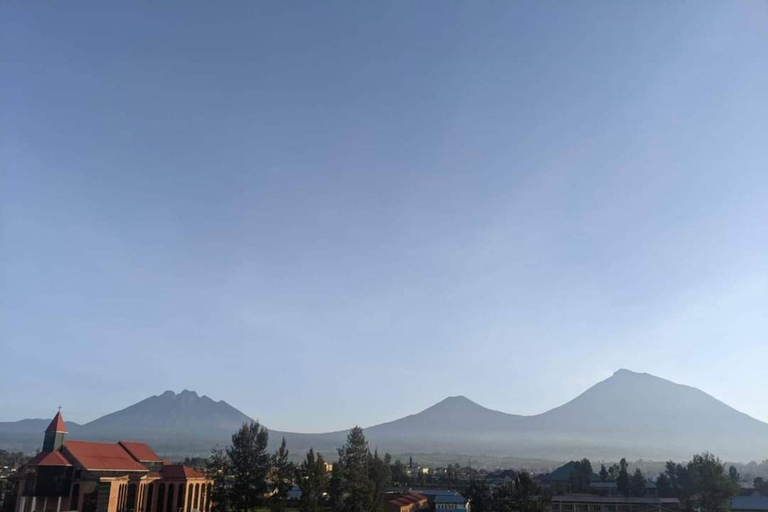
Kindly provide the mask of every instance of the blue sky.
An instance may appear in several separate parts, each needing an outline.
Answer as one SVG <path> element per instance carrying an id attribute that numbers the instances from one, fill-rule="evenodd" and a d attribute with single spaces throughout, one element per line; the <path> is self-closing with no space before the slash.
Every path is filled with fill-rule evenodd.
<path id="1" fill-rule="evenodd" d="M 2 294 L 0 420 L 50 416 L 61 403 L 67 418 L 83 422 L 167 389 L 191 389 L 228 402 L 276 429 L 313 431 L 369 425 L 418 411 L 449 395 L 463 394 L 488 407 L 527 415 L 555 407 L 624 366 L 695 386 L 766 422 L 764 391 L 768 345 L 768 4 L 761 2 L 394 2 L 164 2 L 2 3 L 0 15 L 2 117 L 0 123 Z"/>

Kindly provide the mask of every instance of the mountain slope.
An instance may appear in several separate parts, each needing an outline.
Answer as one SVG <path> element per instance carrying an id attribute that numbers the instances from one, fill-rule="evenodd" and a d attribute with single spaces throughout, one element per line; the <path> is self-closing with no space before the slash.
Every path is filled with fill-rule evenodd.
<path id="1" fill-rule="evenodd" d="M 727 460 L 761 460 L 768 457 L 768 425 L 730 407 L 698 389 L 681 385 L 647 374 L 619 370 L 611 377 L 593 386 L 566 404 L 538 415 L 522 416 L 487 409 L 462 396 L 448 398 L 418 413 L 397 420 L 366 428 L 366 435 L 373 447 L 394 453 L 435 453 L 507 455 L 558 460 L 582 457 L 613 459 L 621 457 L 662 460 L 688 458 L 694 453 L 708 450 Z M 101 440 L 135 439 L 151 443 L 159 452 L 169 456 L 195 454 L 207 455 L 214 446 L 227 446 L 233 432 L 251 418 L 228 404 L 186 390 L 178 394 L 168 391 L 81 426 L 70 423 L 70 438 Z M 312 434 L 270 431 L 270 444 L 276 446 L 284 436 L 291 451 L 299 455 L 311 447 L 330 455 L 345 441 L 346 431 Z M 24 420 L 20 422 L 0 423 L 0 447 L 18 446 L 22 440 L 27 452 L 39 447 L 47 420 Z"/>

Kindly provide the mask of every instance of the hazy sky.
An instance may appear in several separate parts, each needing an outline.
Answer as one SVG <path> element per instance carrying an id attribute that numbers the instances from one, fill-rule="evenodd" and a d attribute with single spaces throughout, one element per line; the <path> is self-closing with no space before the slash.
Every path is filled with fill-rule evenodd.
<path id="1" fill-rule="evenodd" d="M 449 395 L 463 394 L 490 408 L 533 414 L 560 404 L 624 366 L 695 386 L 766 422 L 765 388 L 768 364 L 768 2 L 640 2 L 487 2 L 441 1 L 349 2 L 53 2 L 46 6 L 4 1 L 0 7 L 0 118 L 2 314 L 0 332 L 0 420 L 51 416 L 61 403 L 66 418 L 83 422 L 168 389 L 188 388 L 230 403 L 273 428 L 312 431 L 369 425 L 415 412 Z"/>

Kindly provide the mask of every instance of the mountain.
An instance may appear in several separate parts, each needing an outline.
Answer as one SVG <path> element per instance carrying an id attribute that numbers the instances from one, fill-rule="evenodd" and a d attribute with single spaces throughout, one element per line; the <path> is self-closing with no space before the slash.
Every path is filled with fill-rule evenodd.
<path id="1" fill-rule="evenodd" d="M 429 453 L 512 456 L 557 460 L 584 457 L 615 459 L 622 457 L 659 460 L 688 458 L 694 453 L 710 451 L 731 462 L 768 459 L 768 425 L 730 407 L 696 388 L 677 384 L 648 374 L 619 370 L 609 378 L 593 386 L 566 404 L 538 415 L 528 416 L 510 414 L 485 408 L 463 396 L 450 397 L 416 414 L 364 429 L 371 446 L 394 453 Z M 68 422 L 71 438 L 99 440 L 135 439 L 148 442 L 166 456 L 207 455 L 213 447 L 227 445 L 231 435 L 242 423 L 252 419 L 230 405 L 186 390 L 178 394 L 168 391 L 80 426 Z M 346 431 L 312 434 L 270 431 L 270 443 L 276 445 L 284 436 L 292 453 L 300 455 L 311 447 L 330 455 L 344 442 Z M 22 447 L 29 452 L 38 447 L 42 439 L 41 433 L 49 420 L 23 420 L 19 422 L 0 423 L 0 447 Z"/>

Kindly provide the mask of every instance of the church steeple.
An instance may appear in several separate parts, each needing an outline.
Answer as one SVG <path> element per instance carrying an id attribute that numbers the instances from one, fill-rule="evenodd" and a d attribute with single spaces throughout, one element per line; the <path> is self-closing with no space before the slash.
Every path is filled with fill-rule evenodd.
<path id="1" fill-rule="evenodd" d="M 64 421 L 60 409 L 47 428 L 45 432 L 43 448 L 43 452 L 49 452 L 59 450 L 62 446 L 67 433 Z"/>

